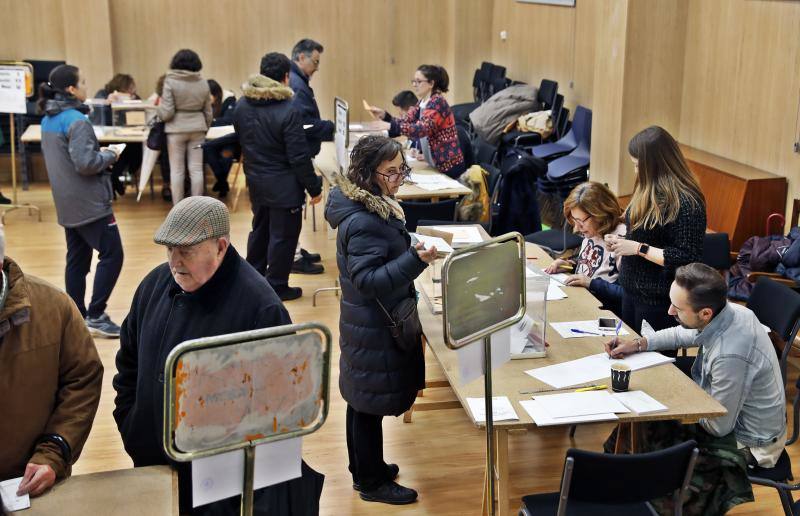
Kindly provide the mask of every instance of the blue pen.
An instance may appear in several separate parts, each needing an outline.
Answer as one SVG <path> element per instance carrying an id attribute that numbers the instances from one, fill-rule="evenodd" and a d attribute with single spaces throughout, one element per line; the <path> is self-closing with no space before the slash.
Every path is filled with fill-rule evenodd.
<path id="1" fill-rule="evenodd" d="M 622 320 L 620 319 L 617 324 L 615 328 L 615 333 L 614 348 L 617 346 L 619 334 L 622 324 Z M 609 354 L 608 357 L 610 359 L 614 358 Z"/>
<path id="2" fill-rule="evenodd" d="M 573 328 L 569 330 L 574 333 L 580 334 L 584 334 L 602 336 L 602 334 Z"/>

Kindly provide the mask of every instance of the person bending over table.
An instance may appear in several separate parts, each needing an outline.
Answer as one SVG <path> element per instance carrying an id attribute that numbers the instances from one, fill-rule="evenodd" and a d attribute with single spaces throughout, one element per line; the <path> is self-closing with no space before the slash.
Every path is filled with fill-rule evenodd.
<path id="1" fill-rule="evenodd" d="M 359 140 L 351 153 L 349 169 L 330 193 L 325 212 L 326 220 L 337 229 L 337 261 L 342 292 L 340 322 L 340 392 L 347 403 L 346 430 L 349 465 L 354 487 L 363 500 L 395 504 L 414 503 L 418 492 L 395 483 L 400 467 L 383 461 L 382 417 L 401 415 L 411 407 L 419 390 L 424 387 L 425 366 L 421 339 L 401 348 L 389 332 L 390 314 L 401 303 L 416 296 L 413 282 L 436 257 L 436 248 L 423 250 L 420 245 L 412 247 L 402 208 L 394 197 L 410 170 L 404 159 L 401 144 L 384 136 L 369 135 Z"/>
<path id="2" fill-rule="evenodd" d="M 103 366 L 94 343 L 79 311 L 69 296 L 59 289 L 40 279 L 24 273 L 16 262 L 5 256 L 4 230 L 0 224 L 0 267 L 2 271 L 0 294 L 0 381 L 2 396 L 0 404 L 0 481 L 23 477 L 16 495 L 38 496 L 71 474 L 72 465 L 77 461 L 91 429 L 100 400 L 103 371 Z"/>
<path id="3" fill-rule="evenodd" d="M 619 315 L 621 306 L 622 289 L 615 283 L 619 273 L 616 262 L 616 258 L 603 238 L 606 234 L 625 236 L 626 228 L 622 220 L 622 210 L 615 195 L 604 184 L 588 181 L 575 187 L 564 202 L 564 215 L 575 231 L 584 237 L 579 252 L 571 259 L 557 259 L 545 269 L 545 273 L 571 272 L 565 283 L 570 286 L 578 286 L 586 288 L 602 302 L 603 306 Z"/>
<path id="4" fill-rule="evenodd" d="M 777 356 L 769 338 L 754 313 L 744 306 L 726 302 L 727 285 L 722 276 L 712 268 L 702 263 L 693 263 L 678 268 L 670 288 L 670 304 L 667 312 L 680 326 L 661 330 L 633 340 L 616 339 L 606 343 L 605 348 L 611 358 L 620 358 L 637 352 L 671 350 L 688 347 L 698 347 L 697 357 L 680 357 L 691 363 L 682 367 L 700 387 L 726 408 L 728 414 L 712 419 L 701 419 L 698 424 L 681 425 L 674 421 L 645 423 L 640 434 L 643 442 L 640 451 L 654 451 L 691 439 L 697 440 L 701 451 L 692 481 L 686 514 L 723 514 L 736 504 L 754 500 L 747 474 L 747 467 L 773 468 L 784 449 L 786 434 L 785 391 Z M 613 434 L 606 443 L 606 450 L 612 450 L 617 435 Z"/>
<path id="5" fill-rule="evenodd" d="M 417 69 L 411 82 L 415 93 L 420 100 L 417 106 L 413 107 L 401 118 L 395 118 L 382 109 L 374 107 L 370 110 L 375 117 L 390 123 L 389 136 L 394 137 L 402 135 L 418 140 L 426 161 L 433 167 L 452 178 L 458 178 L 466 169 L 464 158 L 460 146 L 453 113 L 443 94 L 448 91 L 449 77 L 445 69 L 437 65 L 421 65 Z"/>
<path id="6" fill-rule="evenodd" d="M 656 125 L 637 133 L 630 141 L 628 148 L 636 173 L 634 190 L 625 214 L 628 229 L 626 238 L 610 234 L 605 237 L 613 253 L 621 259 L 618 282 L 623 289 L 621 318 L 639 334 L 643 320 L 647 320 L 653 329 L 658 330 L 673 326 L 673 321 L 667 314 L 669 306 L 669 289 L 677 267 L 701 260 L 706 225 L 706 210 L 704 197 L 696 178 L 689 169 L 675 140 L 666 130 Z"/>

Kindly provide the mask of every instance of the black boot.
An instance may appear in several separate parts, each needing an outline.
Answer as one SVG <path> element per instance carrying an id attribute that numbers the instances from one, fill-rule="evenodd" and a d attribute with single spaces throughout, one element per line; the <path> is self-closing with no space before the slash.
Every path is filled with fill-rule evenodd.
<path id="1" fill-rule="evenodd" d="M 402 486 L 393 481 L 388 481 L 371 490 L 360 492 L 360 496 L 363 500 L 367 501 L 385 503 L 395 505 L 401 505 L 413 503 L 417 500 L 418 495 L 415 490 Z"/>

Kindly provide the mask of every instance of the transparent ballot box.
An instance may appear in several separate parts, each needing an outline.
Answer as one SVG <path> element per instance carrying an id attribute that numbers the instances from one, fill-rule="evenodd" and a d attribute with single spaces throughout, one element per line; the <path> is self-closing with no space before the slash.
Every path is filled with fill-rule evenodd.
<path id="1" fill-rule="evenodd" d="M 546 339 L 547 313 L 546 314 L 547 295 L 550 279 L 546 274 L 526 277 L 526 312 L 524 317 L 511 328 L 511 359 L 541 358 L 547 356 Z"/>

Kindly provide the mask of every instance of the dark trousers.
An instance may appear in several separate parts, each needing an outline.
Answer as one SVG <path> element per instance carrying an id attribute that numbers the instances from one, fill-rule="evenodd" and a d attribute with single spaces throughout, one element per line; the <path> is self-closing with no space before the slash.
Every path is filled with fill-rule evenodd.
<path id="1" fill-rule="evenodd" d="M 647 321 L 653 329 L 657 331 L 663 329 L 677 326 L 678 322 L 668 312 L 670 306 L 669 302 L 661 303 L 654 305 L 646 305 L 636 300 L 631 296 L 623 292 L 621 316 L 624 322 L 634 329 L 637 333 L 641 333 L 641 325 L 643 319 Z"/>
<path id="2" fill-rule="evenodd" d="M 224 148 L 204 148 L 204 161 L 210 168 L 214 176 L 217 181 L 224 184 L 223 187 L 226 192 L 228 188 L 227 181 L 230 169 L 233 162 L 232 158 L 223 156 Z"/>
<path id="3" fill-rule="evenodd" d="M 74 228 L 65 228 L 67 247 L 65 279 L 66 291 L 76 304 L 83 317 L 98 317 L 105 312 L 108 300 L 119 277 L 123 262 L 123 251 L 120 235 L 114 216 L 110 215 L 92 223 Z M 87 312 L 85 305 L 86 277 L 90 269 L 94 249 L 99 252 L 99 262 L 96 268 L 91 301 Z"/>
<path id="4" fill-rule="evenodd" d="M 388 480 L 387 464 L 384 462 L 383 455 L 382 422 L 383 416 L 369 414 L 356 411 L 348 404 L 346 412 L 346 434 L 349 462 L 349 467 L 354 483 L 359 483 L 362 490 L 368 491 L 377 487 Z"/>
<path id="5" fill-rule="evenodd" d="M 260 273 L 265 276 L 269 283 L 275 288 L 286 287 L 293 262 L 295 250 L 298 242 L 302 224 L 302 208 L 282 208 L 253 204 L 252 208 L 253 214 L 252 229 L 248 237 L 247 252 L 246 260 Z"/>

